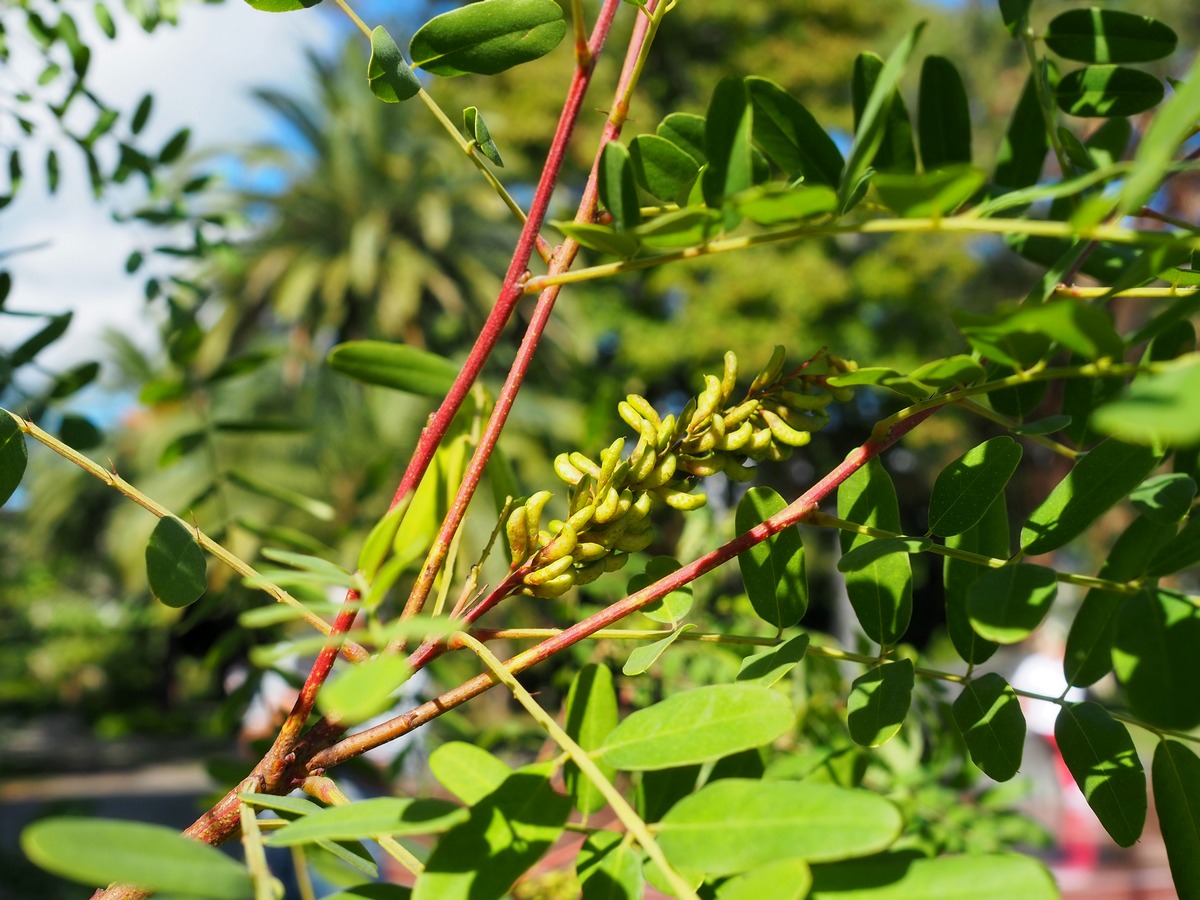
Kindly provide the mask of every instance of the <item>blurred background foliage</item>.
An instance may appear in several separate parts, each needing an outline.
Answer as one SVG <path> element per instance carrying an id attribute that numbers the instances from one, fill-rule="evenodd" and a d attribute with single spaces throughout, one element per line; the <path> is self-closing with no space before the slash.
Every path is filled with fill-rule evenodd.
<path id="1" fill-rule="evenodd" d="M 128 262 L 144 276 L 146 303 L 162 320 L 160 345 L 148 349 L 110 334 L 102 371 L 108 389 L 139 397 L 137 409 L 88 452 L 249 560 L 266 546 L 312 553 L 352 567 L 359 545 L 387 502 L 432 402 L 352 383 L 322 364 L 334 343 L 362 337 L 401 341 L 460 360 L 496 294 L 518 226 L 421 105 L 384 105 L 363 89 L 363 43 L 354 33 L 338 56 L 312 59 L 291 93 L 260 91 L 263 114 L 278 122 L 276 142 L 242 148 L 246 176 L 239 185 L 211 180 L 203 156 L 188 157 L 159 174 L 139 215 L 177 244 Z M 823 240 L 760 249 L 567 289 L 502 444 L 512 472 L 494 471 L 494 494 L 559 488 L 549 462 L 561 450 L 595 451 L 626 431 L 614 407 L 631 390 L 664 407 L 680 404 L 732 348 L 751 372 L 782 342 L 797 361 L 824 347 L 841 356 L 900 369 L 963 349 L 948 322 L 952 308 L 986 309 L 1025 291 L 1036 273 L 997 241 L 903 236 Z M 49 454 L 37 454 L 20 504 L 0 514 L 0 716 L 16 721 L 54 710 L 74 711 L 102 736 L 150 732 L 230 734 L 255 680 L 230 693 L 229 673 L 243 669 L 252 649 L 287 637 L 285 628 L 235 628 L 238 615 L 267 601 L 212 563 L 207 598 L 183 613 L 150 601 L 141 558 L 153 520 L 95 480 Z M 849 135 L 851 68 L 863 48 L 885 53 L 915 19 L 931 20 L 921 50 L 950 56 L 967 80 L 979 162 L 989 166 L 1028 69 L 990 2 L 935 4 L 844 0 L 751 4 L 738 0 L 686 0 L 669 18 L 652 55 L 626 136 L 649 131 L 669 111 L 702 112 L 715 82 L 725 74 L 767 74 L 797 96 L 834 134 Z M 481 109 L 506 161 L 499 174 L 519 200 L 527 200 L 559 108 L 571 51 L 568 40 L 546 58 L 493 78 L 441 80 L 435 96 L 452 117 L 469 104 Z M 882 411 L 877 397 L 863 391 L 791 462 L 765 466 L 761 480 L 792 497 L 859 443 Z M 930 422 L 888 458 L 905 509 L 924 510 L 934 474 L 966 447 L 980 425 L 949 418 Z M 876 776 L 945 811 L 975 775 L 946 750 L 894 744 L 891 759 L 871 757 Z M 690 559 L 732 535 L 733 484 L 716 484 L 705 513 L 663 520 L 662 538 L 649 551 Z M 496 695 L 438 722 L 443 735 L 535 749 L 541 738 Z M 662 681 L 630 680 L 626 698 L 729 676 L 742 652 L 685 645 L 663 659 Z M 691 619 L 702 629 L 760 634 L 732 570 L 699 580 Z M 618 65 L 606 56 L 589 97 L 555 207 L 564 216 L 581 189 Z M 580 607 L 620 595 L 636 564 L 558 602 L 513 603 L 485 624 L 547 627 L 571 622 Z M 845 749 L 830 744 L 846 689 L 835 667 L 809 672 L 807 737 L 815 766 Z M 838 630 L 831 545 L 808 532 L 814 627 Z M 912 641 L 936 646 L 942 622 L 941 579 L 918 576 Z M 483 491 L 459 557 L 460 574 L 479 556 L 502 504 Z M 1183 0 L 1144 3 L 1183 33 L 1196 33 L 1200 10 Z M 523 306 L 487 373 L 486 388 L 496 390 L 530 308 Z M 566 666 L 533 673 L 549 707 L 566 687 Z M 575 661 L 622 657 L 629 649 L 602 641 L 573 649 Z M 450 656 L 438 663 L 446 682 L 475 673 L 475 660 Z M 10 382 L 5 399 L 53 412 L 65 397 L 25 397 Z M 945 717 L 945 706 L 930 685 L 924 715 Z M 413 7 L 395 29 L 405 33 L 430 10 Z M 903 759 L 941 759 L 917 775 Z M 494 581 L 505 562 L 493 558 L 483 577 Z"/>

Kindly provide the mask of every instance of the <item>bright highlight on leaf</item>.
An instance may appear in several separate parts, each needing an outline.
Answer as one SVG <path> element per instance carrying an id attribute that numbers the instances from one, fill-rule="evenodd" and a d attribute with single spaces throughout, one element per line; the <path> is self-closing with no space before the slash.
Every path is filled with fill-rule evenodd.
<path id="1" fill-rule="evenodd" d="M 874 667 L 854 680 L 847 703 L 848 725 L 851 737 L 858 744 L 874 748 L 884 743 L 896 734 L 907 716 L 911 701 L 914 682 L 914 669 L 911 660 L 903 659 Z"/>
<path id="2" fill-rule="evenodd" d="M 989 440 L 967 452 L 949 465 L 939 474 L 930 499 L 929 520 L 931 533 L 944 536 L 961 534 L 977 524 L 1006 486 L 1022 456 L 1022 448 L 1014 439 L 1002 436 Z"/>
<path id="3" fill-rule="evenodd" d="M 491 75 L 541 57 L 555 48 L 566 33 L 566 25 L 561 7 L 553 0 L 482 0 L 437 16 L 419 29 L 411 40 L 409 50 L 414 65 L 440 76 L 456 76 L 470 73 Z"/>
<path id="4" fill-rule="evenodd" d="M 409 99 L 419 93 L 421 86 L 419 81 L 408 64 L 395 41 L 383 26 L 377 26 L 371 33 L 372 51 L 367 70 L 368 83 L 373 94 L 384 102 L 393 103 Z"/>
<path id="5" fill-rule="evenodd" d="M 967 745 L 972 760 L 989 777 L 1001 782 L 1011 779 L 1020 768 L 1026 732 L 1026 722 L 1015 693 L 1002 676 L 996 673 L 988 673 L 969 681 L 953 704 L 954 717 Z"/>
<path id="6" fill-rule="evenodd" d="M 27 827 L 21 834 L 21 849 L 38 866 L 57 875 L 90 885 L 104 885 L 114 882 L 130 883 L 149 890 L 192 895 L 202 886 L 203 896 L 212 900 L 244 900 L 253 893 L 249 875 L 243 865 L 209 845 L 183 837 L 176 829 L 129 821 L 62 817 L 43 819 Z"/>
<path id="7" fill-rule="evenodd" d="M 151 535 L 145 553 L 148 579 L 151 590 L 160 601 L 171 607 L 185 607 L 198 599 L 207 588 L 206 565 L 203 553 L 190 529 L 175 517 L 165 516 L 158 521 Z"/>

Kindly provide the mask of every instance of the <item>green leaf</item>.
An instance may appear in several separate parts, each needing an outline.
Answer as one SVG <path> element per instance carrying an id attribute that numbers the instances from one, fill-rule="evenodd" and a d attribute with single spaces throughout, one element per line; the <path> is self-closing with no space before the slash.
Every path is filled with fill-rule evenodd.
<path id="1" fill-rule="evenodd" d="M 1010 428 L 1011 433 L 1023 435 L 1045 435 L 1060 431 L 1069 426 L 1073 421 L 1070 415 L 1055 415 L 1034 421 L 1021 424 Z"/>
<path id="2" fill-rule="evenodd" d="M 404 657 L 388 654 L 382 654 L 347 669 L 324 686 L 317 697 L 317 704 L 322 713 L 347 726 L 364 722 L 395 705 L 394 692 L 413 674 Z"/>
<path id="3" fill-rule="evenodd" d="M 690 583 L 672 591 L 640 611 L 653 621 L 673 626 L 687 615 L 693 604 L 693 591 Z M 667 556 L 658 556 L 650 559 L 641 573 L 636 574 L 629 579 L 627 586 L 627 594 L 633 594 L 678 570 L 681 566 L 677 559 Z"/>
<path id="4" fill-rule="evenodd" d="M 665 637 L 651 643 L 638 646 L 631 652 L 622 668 L 622 674 L 632 677 L 643 674 L 649 670 L 666 650 L 689 628 L 695 628 L 695 625 L 688 624 L 676 628 Z"/>
<path id="5" fill-rule="evenodd" d="M 157 523 L 148 542 L 145 555 L 149 585 L 155 596 L 166 605 L 174 607 L 185 607 L 196 601 L 207 589 L 206 565 L 203 553 L 190 529 L 179 520 L 170 516 L 163 516 Z"/>
<path id="6" fill-rule="evenodd" d="M 1178 572 L 1200 561 L 1200 514 L 1193 514 L 1180 532 L 1164 544 L 1152 559 L 1146 573 L 1154 578 Z"/>
<path id="7" fill-rule="evenodd" d="M 1115 65 L 1092 65 L 1068 73 L 1062 77 L 1054 96 L 1059 108 L 1072 115 L 1084 117 L 1112 117 L 1136 115 L 1152 108 L 1162 101 L 1164 94 L 1162 82 L 1157 78 L 1143 71 Z"/>
<path id="8" fill-rule="evenodd" d="M 290 489 L 267 483 L 235 471 L 226 473 L 226 477 L 229 482 L 258 495 L 292 506 L 322 521 L 331 521 L 335 515 L 335 510 L 328 504 Z"/>
<path id="9" fill-rule="evenodd" d="M 1016 37 L 1027 22 L 1029 9 L 1032 4 L 1032 0 L 999 0 L 999 6 L 1003 21 L 1010 35 Z"/>
<path id="10" fill-rule="evenodd" d="M 1047 352 L 1052 342 L 1056 342 L 1089 360 L 1105 357 L 1121 359 L 1126 345 L 1116 333 L 1109 316 L 1103 309 L 1069 300 L 1062 300 L 1043 304 L 1022 306 L 1012 312 L 993 317 L 973 317 L 960 310 L 953 316 L 957 325 L 973 348 L 993 361 L 1021 369 L 1037 363 Z"/>
<path id="11" fill-rule="evenodd" d="M 984 638 L 1002 644 L 1016 643 L 1027 637 L 1044 619 L 1057 593 L 1057 582 L 1054 569 L 1022 563 L 1018 563 L 986 571 L 974 582 L 969 590 L 967 608 L 972 627 Z"/>
<path id="12" fill-rule="evenodd" d="M 641 223 L 640 206 L 629 149 L 617 141 L 609 141 L 602 150 L 598 176 L 598 189 L 601 201 L 612 217 L 615 230 L 619 233 L 631 230 Z"/>
<path id="13" fill-rule="evenodd" d="M 554 49 L 566 34 L 566 25 L 561 7 L 553 0 L 481 0 L 436 16 L 417 31 L 410 42 L 409 52 L 414 65 L 440 76 L 455 76 L 469 73 L 493 75 L 520 64 L 540 58 Z"/>
<path id="14" fill-rule="evenodd" d="M 758 684 L 765 687 L 770 687 L 791 672 L 803 659 L 810 642 L 809 635 L 802 633 L 770 649 L 746 657 L 742 662 L 736 677 L 737 681 Z"/>
<path id="15" fill-rule="evenodd" d="M 802 177 L 806 184 L 827 185 L 836 189 L 845 162 L 835 143 L 806 108 L 779 85 L 764 78 L 748 77 L 745 81 L 753 108 L 753 138 L 766 154 L 792 178 Z"/>
<path id="16" fill-rule="evenodd" d="M 704 138 L 704 151 L 709 164 L 701 176 L 704 199 L 709 209 L 722 209 L 726 199 L 752 186 L 754 182 L 752 168 L 752 146 L 753 110 L 744 80 L 735 76 L 725 76 L 715 88 L 707 111 Z"/>
<path id="17" fill-rule="evenodd" d="M 1200 681 L 1200 611 L 1189 598 L 1167 590 L 1146 590 L 1126 600 L 1121 608 L 1113 636 L 1112 659 L 1114 672 L 1122 685 L 1131 711 L 1139 718 L 1154 726 L 1180 730 L 1200 726 L 1200 694 L 1194 688 Z"/>
<path id="18" fill-rule="evenodd" d="M 1112 670 L 1111 650 L 1119 611 L 1130 595 L 1091 588 L 1085 596 L 1071 624 L 1066 643 L 1064 659 L 1064 671 L 1068 683 L 1075 686 L 1090 686 Z M 1133 521 L 1116 540 L 1097 577 L 1120 582 L 1142 577 L 1155 554 L 1175 532 L 1175 528 L 1141 516 Z"/>
<path id="19" fill-rule="evenodd" d="M 353 587 L 353 581 L 349 572 L 344 568 L 317 556 L 267 547 L 262 550 L 262 555 L 266 558 L 317 576 L 322 582 L 341 587 Z"/>
<path id="20" fill-rule="evenodd" d="M 48 324 L 18 346 L 9 356 L 9 365 L 14 369 L 31 361 L 44 349 L 62 337 L 72 320 L 73 314 L 71 312 L 51 317 Z"/>
<path id="21" fill-rule="evenodd" d="M 1147 444 L 1169 447 L 1186 447 L 1200 444 L 1200 357 L 1188 356 L 1158 373 L 1137 375 L 1124 395 L 1097 408 L 1090 420 L 1096 430 L 1130 443 Z"/>
<path id="22" fill-rule="evenodd" d="M 970 113 L 967 95 L 960 75 L 954 65 L 944 57 L 932 55 L 924 60 L 920 77 L 918 131 L 922 163 L 926 172 L 956 164 L 969 164 L 972 158 Z"/>
<path id="23" fill-rule="evenodd" d="M 971 357 L 966 355 L 955 355 L 946 358 L 936 359 L 917 368 L 904 377 L 909 381 L 933 390 L 946 390 L 975 383 L 984 379 L 986 374 L 984 367 Z"/>
<path id="24" fill-rule="evenodd" d="M 598 747 L 618 723 L 618 705 L 611 670 L 603 664 L 588 664 L 581 668 L 572 681 L 566 702 L 564 727 L 568 735 L 585 750 L 590 752 Z M 575 763 L 569 762 L 564 766 L 564 778 L 568 794 L 572 797 L 576 809 L 585 814 L 597 812 L 606 804 L 605 799 L 587 777 L 581 774 Z M 600 761 L 599 766 L 603 774 L 611 780 L 616 771 Z"/>
<path id="25" fill-rule="evenodd" d="M 947 631 L 956 650 L 964 661 L 970 664 L 979 664 L 990 658 L 998 648 L 998 644 L 981 638 L 970 624 L 968 602 L 971 587 L 988 569 L 972 563 L 947 557 L 944 562 L 943 570 Z M 1002 559 L 1008 558 L 1010 554 L 1009 523 L 1004 495 L 1000 494 L 985 512 L 980 522 L 959 535 L 948 536 L 945 542 L 948 547 Z"/>
<path id="26" fill-rule="evenodd" d="M 763 864 L 752 870 L 723 882 L 716 890 L 716 900 L 802 900 L 807 896 L 812 880 L 808 865 L 802 859 L 784 859 Z"/>
<path id="27" fill-rule="evenodd" d="M 910 555 L 928 551 L 933 546 L 933 542 L 927 538 L 891 537 L 875 539 L 862 543 L 841 556 L 837 564 L 838 572 L 858 572 L 889 555 L 902 553 Z"/>
<path id="28" fill-rule="evenodd" d="M 158 158 L 159 164 L 169 164 L 178 160 L 184 154 L 190 139 L 190 128 L 181 128 L 167 142 L 160 151 Z"/>
<path id="29" fill-rule="evenodd" d="M 268 809 L 286 813 L 293 817 L 304 816 L 325 808 L 315 802 L 299 797 L 270 795 L 257 793 L 239 792 L 238 797 L 241 801 L 258 809 Z"/>
<path id="30" fill-rule="evenodd" d="M 556 792 L 551 786 L 548 765 L 536 765 L 515 771 L 495 790 L 472 807 L 468 820 L 453 827 L 441 837 L 426 861 L 425 868 L 414 889 L 413 900 L 499 900 L 509 889 L 559 838 L 571 810 L 570 799 Z"/>
<path id="31" fill-rule="evenodd" d="M 884 849 L 899 835 L 902 823 L 900 813 L 889 801 L 870 792 L 802 782 L 754 780 L 733 778 L 717 780 L 674 805 L 658 825 L 657 838 L 669 862 L 679 870 L 716 876 L 737 874 L 784 859 L 799 859 L 814 862 L 854 858 Z"/>
<path id="32" fill-rule="evenodd" d="M 7 503 L 21 482 L 27 466 L 28 452 L 24 435 L 11 415 L 5 410 L 0 410 L 0 507 Z"/>
<path id="33" fill-rule="evenodd" d="M 59 436 L 62 441 L 77 450 L 88 450 L 100 445 L 103 441 L 103 434 L 87 417 L 70 414 L 63 416 L 59 429 Z M 0 506 L 3 506 L 3 492 L 0 488 Z M 0 450 L 0 459 L 3 455 L 3 450 Z M 0 470 L 4 465 L 0 463 Z"/>
<path id="34" fill-rule="evenodd" d="M 847 594 L 860 624 L 869 638 L 883 645 L 894 644 L 907 630 L 912 611 L 912 572 L 907 553 L 892 553 L 872 562 L 868 567 L 845 574 Z M 878 458 L 873 458 L 844 482 L 838 489 L 838 518 L 892 532 L 901 531 L 897 497 L 891 479 Z M 840 536 L 843 555 L 874 539 L 863 535 L 843 531 Z"/>
<path id="35" fill-rule="evenodd" d="M 352 887 L 334 894 L 325 896 L 321 900 L 410 900 L 412 893 L 412 888 L 388 883 L 367 883 Z"/>
<path id="36" fill-rule="evenodd" d="M 1010 780 L 1020 768 L 1026 731 L 1026 723 L 1016 694 L 1003 677 L 996 673 L 989 673 L 972 679 L 965 684 L 962 692 L 953 704 L 953 715 L 966 744 L 972 760 L 988 777 L 1001 782 Z"/>
<path id="37" fill-rule="evenodd" d="M 1040 555 L 1061 547 L 1088 528 L 1096 519 L 1140 484 L 1159 463 L 1160 455 L 1155 449 L 1135 446 L 1110 439 L 1101 442 L 1075 463 L 1070 472 L 1031 514 L 1023 527 L 1020 538 L 1021 549 L 1028 556 Z"/>
<path id="38" fill-rule="evenodd" d="M 371 33 L 371 44 L 372 50 L 367 69 L 367 78 L 370 89 L 374 95 L 385 102 L 394 103 L 409 99 L 420 92 L 421 85 L 395 41 L 383 26 L 376 26 Z"/>
<path id="39" fill-rule="evenodd" d="M 699 166 L 691 155 L 670 140 L 657 135 L 639 135 L 631 141 L 629 149 L 635 175 L 639 184 L 655 197 L 664 201 L 673 201 L 684 195 L 694 182 L 699 172 Z"/>
<path id="40" fill-rule="evenodd" d="M 1200 761 L 1190 749 L 1178 742 L 1164 739 L 1159 743 L 1154 755 L 1152 767 L 1152 781 L 1156 810 L 1166 848 L 1175 889 L 1179 897 L 1200 897 L 1200 765 Z"/>
<path id="41" fill-rule="evenodd" d="M 333 369 L 358 381 L 387 387 L 423 396 L 440 398 L 448 392 L 458 373 L 458 367 L 445 358 L 412 346 L 376 341 L 363 340 L 343 343 L 333 347 L 327 360 Z"/>
<path id="42" fill-rule="evenodd" d="M 91 885 L 119 882 L 132 884 L 144 889 L 193 895 L 201 885 L 204 897 L 220 900 L 243 900 L 254 892 L 250 878 L 243 865 L 211 846 L 182 836 L 176 829 L 130 821 L 67 817 L 39 819 L 21 833 L 21 848 L 29 859 L 41 868 L 68 879 Z"/>
<path id="43" fill-rule="evenodd" d="M 734 197 L 732 201 L 738 213 L 759 225 L 771 225 L 797 222 L 815 216 L 833 213 L 837 207 L 837 198 L 834 191 L 825 187 L 795 187 L 779 185 L 761 185 L 750 189 Z"/>
<path id="44" fill-rule="evenodd" d="M 1126 214 L 1140 210 L 1160 188 L 1165 171 L 1172 163 L 1179 146 L 1191 134 L 1200 115 L 1200 57 L 1196 57 L 1181 85 L 1177 85 L 1174 95 L 1155 116 L 1139 144 L 1131 172 L 1122 189 L 1117 210 Z"/>
<path id="45" fill-rule="evenodd" d="M 906 718 L 911 703 L 914 680 L 914 669 L 910 659 L 901 659 L 894 662 L 874 667 L 854 680 L 847 702 L 848 725 L 851 738 L 860 745 L 870 747 L 880 746 L 896 734 Z"/>
<path id="46" fill-rule="evenodd" d="M 816 867 L 813 871 L 814 882 L 810 900 L 967 900 L 1011 900 L 1016 897 L 1026 900 L 1058 900 L 1059 893 L 1052 876 L 1038 860 L 1018 854 L 982 854 L 946 855 L 929 858 L 914 856 L 911 851 L 898 851 L 860 860 Z"/>
<path id="47" fill-rule="evenodd" d="M 1170 525 L 1179 523 L 1188 514 L 1197 491 L 1196 482 L 1189 476 L 1179 473 L 1151 476 L 1130 494 L 1130 500 L 1137 512 L 1158 523 Z"/>
<path id="48" fill-rule="evenodd" d="M 992 180 L 998 185 L 1011 189 L 1027 188 L 1037 184 L 1040 178 L 1049 145 L 1033 75 L 1027 79 L 998 152 Z M 1058 82 L 1056 71 L 1050 88 Z"/>
<path id="49" fill-rule="evenodd" d="M 1145 773 L 1127 728 L 1114 720 L 1104 708 L 1093 702 L 1064 705 L 1056 719 L 1055 738 L 1065 763 L 1099 821 L 1116 843 L 1124 847 L 1131 846 L 1140 836 L 1145 822 L 1147 801 Z"/>
<path id="50" fill-rule="evenodd" d="M 672 143 L 691 156 L 698 166 L 704 165 L 707 161 L 705 150 L 705 139 L 706 125 L 705 118 L 696 114 L 676 112 L 667 115 L 656 128 L 656 134 Z"/>
<path id="51" fill-rule="evenodd" d="M 873 182 L 882 200 L 888 207 L 904 217 L 935 217 L 952 213 L 976 194 L 986 181 L 986 174 L 976 167 L 959 164 L 920 174 L 892 174 L 880 172 L 874 176 Z"/>
<path id="52" fill-rule="evenodd" d="M 498 148 L 482 116 L 476 107 L 472 106 L 464 109 L 464 129 L 468 138 L 476 145 L 486 158 L 499 167 L 503 167 L 504 163 Z"/>
<path id="53" fill-rule="evenodd" d="M 808 605 L 808 590 L 803 543 L 798 528 L 790 527 L 770 537 L 740 554 L 738 560 L 746 590 L 756 614 L 770 624 L 782 629 L 794 625 L 803 617 Z M 735 517 L 735 529 L 740 535 L 786 508 L 788 502 L 770 487 L 755 487 L 748 490 L 738 505 Z"/>
<path id="54" fill-rule="evenodd" d="M 1178 39 L 1174 31 L 1162 22 L 1136 14 L 1093 7 L 1085 9 L 1075 9 L 1059 14 L 1049 23 L 1045 39 L 1048 48 L 1060 56 L 1077 61 L 1096 63 L 1114 63 L 1147 62 L 1168 56 L 1175 51 Z"/>
<path id="55" fill-rule="evenodd" d="M 853 87 L 856 128 L 854 142 L 839 185 L 839 198 L 844 211 L 872 162 L 881 171 L 893 170 L 899 164 L 900 171 L 912 171 L 905 157 L 912 155 L 910 124 L 896 88 L 924 27 L 924 22 L 917 24 L 902 40 L 884 65 L 872 54 L 860 54 L 855 63 Z M 888 151 L 887 155 L 880 153 L 885 146 Z"/>
<path id="56" fill-rule="evenodd" d="M 363 545 L 357 562 L 357 566 L 369 583 L 374 582 L 382 566 L 392 549 L 396 534 L 404 518 L 413 496 L 409 494 L 385 514 L 373 527 Z"/>
<path id="57" fill-rule="evenodd" d="M 257 10 L 274 13 L 292 11 L 309 8 L 318 4 L 322 0 L 245 0 L 250 6 Z"/>
<path id="58" fill-rule="evenodd" d="M 325 840 L 361 839 L 383 835 L 439 834 L 469 818 L 467 810 L 448 801 L 429 798 L 416 799 L 412 798 L 374 797 L 345 805 L 318 809 L 270 834 L 264 842 L 271 847 L 295 846 Z"/>
<path id="59" fill-rule="evenodd" d="M 640 247 L 639 238 L 634 235 L 615 232 L 611 226 L 588 223 L 578 223 L 553 220 L 550 224 L 583 247 L 605 254 L 625 259 L 631 258 L 636 255 Z"/>
<path id="60" fill-rule="evenodd" d="M 640 851 L 621 835 L 611 831 L 595 831 L 586 838 L 576 860 L 576 871 L 582 889 L 581 900 L 642 900 L 644 884 Z"/>
<path id="61" fill-rule="evenodd" d="M 775 691 L 753 684 L 722 684 L 703 687 L 672 695 L 656 704 L 635 711 L 606 736 L 599 759 L 616 768 L 628 771 L 653 770 L 704 762 L 770 743 L 792 729 L 795 714 L 789 699 Z"/>
<path id="62" fill-rule="evenodd" d="M 499 788 L 512 771 L 505 763 L 483 749 L 464 742 L 452 741 L 436 748 L 430 756 L 429 763 L 430 771 L 443 786 L 469 807 L 477 805 L 483 798 Z"/>
<path id="63" fill-rule="evenodd" d="M 691 207 L 656 216 L 640 225 L 633 236 L 635 239 L 631 247 L 614 247 L 613 255 L 633 256 L 636 252 L 638 242 L 654 249 L 672 249 L 705 244 L 723 231 L 723 218 L 719 212 L 705 208 Z M 627 240 L 628 235 L 613 235 L 615 239 Z"/>
<path id="64" fill-rule="evenodd" d="M 991 505 L 1004 490 L 1022 457 L 1022 447 L 1014 440 L 1005 435 L 988 440 L 972 449 L 947 466 L 938 476 L 931 496 L 929 510 L 929 528 L 932 533 L 941 536 L 962 534 L 981 520 Z"/>

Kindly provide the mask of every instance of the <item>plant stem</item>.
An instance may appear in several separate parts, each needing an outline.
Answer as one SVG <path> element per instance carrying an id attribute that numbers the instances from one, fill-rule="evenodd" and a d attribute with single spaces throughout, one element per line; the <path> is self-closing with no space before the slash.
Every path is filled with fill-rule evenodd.
<path id="1" fill-rule="evenodd" d="M 655 863 L 674 889 L 676 896 L 699 900 L 693 889 L 670 865 L 646 824 L 615 787 L 603 774 L 587 752 L 569 736 L 520 683 L 515 676 L 484 644 L 467 633 L 461 632 L 452 637 L 451 644 L 459 643 L 473 651 L 547 733 L 597 789 L 609 804 L 621 822 L 636 839 L 651 860 Z"/>
<path id="2" fill-rule="evenodd" d="M 112 470 L 108 469 L 49 434 L 32 422 L 7 410 L 2 410 L 14 420 L 21 431 L 101 481 L 158 518 L 175 517 L 171 511 L 144 494 Z M 201 547 L 232 570 L 247 579 L 275 600 L 297 610 L 301 620 L 326 636 L 331 634 L 331 626 L 283 589 L 269 581 L 251 566 L 194 526 L 188 525 L 189 529 Z M 344 656 L 353 663 L 365 660 L 369 653 L 355 642 L 347 642 L 341 646 Z"/>
<path id="3" fill-rule="evenodd" d="M 454 499 L 405 605 L 402 616 L 411 617 L 421 611 L 453 540 L 461 525 L 469 505 L 519 392 L 552 312 L 561 287 L 551 285 L 539 297 L 518 351 Z M 598 180 L 601 154 L 606 144 L 617 138 L 626 118 L 630 98 L 650 46 L 650 41 L 666 4 L 659 4 L 651 18 L 638 17 L 618 84 L 614 104 L 605 126 L 588 180 L 575 215 L 575 222 L 593 221 L 598 202 Z M 573 263 L 580 249 L 578 243 L 567 239 L 551 262 L 551 272 L 566 271 Z M 388 647 L 389 652 L 398 652 L 403 645 L 398 640 Z"/>
<path id="4" fill-rule="evenodd" d="M 848 224 L 829 223 L 800 226 L 779 231 L 719 239 L 670 253 L 577 269 L 567 273 L 533 277 L 525 284 L 525 293 L 538 293 L 551 284 L 581 283 L 633 271 L 745 249 L 750 247 L 807 238 L 854 234 L 930 233 L 986 234 L 1009 234 L 1069 238 L 1127 244 L 1156 245 L 1167 243 L 1179 243 L 1200 250 L 1200 236 L 1181 237 L 1177 234 L 1158 231 L 1137 231 L 1101 223 L 1087 228 L 1079 228 L 1068 222 L 1008 219 L 983 219 L 961 215 L 938 218 L 888 218 Z"/>
<path id="5" fill-rule="evenodd" d="M 349 805 L 351 801 L 330 778 L 322 776 L 311 776 L 303 781 L 301 787 L 306 793 L 330 805 L 341 806 Z M 412 874 L 417 875 L 424 871 L 424 866 L 416 856 L 390 835 L 380 834 L 369 836 L 386 852 Z"/>

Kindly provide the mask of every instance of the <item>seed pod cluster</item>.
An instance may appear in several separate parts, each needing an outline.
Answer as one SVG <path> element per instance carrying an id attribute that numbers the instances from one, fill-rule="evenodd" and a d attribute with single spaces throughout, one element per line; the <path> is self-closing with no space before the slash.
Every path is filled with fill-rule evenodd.
<path id="1" fill-rule="evenodd" d="M 653 540 L 650 513 L 661 505 L 684 511 L 702 508 L 708 498 L 694 491 L 702 478 L 720 473 L 741 482 L 754 476 L 746 461 L 781 460 L 809 442 L 812 433 L 828 422 L 827 403 L 849 390 L 825 387 L 826 376 L 856 369 L 854 364 L 823 353 L 791 372 L 784 373 L 785 350 L 778 345 L 741 400 L 735 399 L 739 360 L 733 352 L 726 353 L 722 375 L 706 375 L 704 389 L 677 414 L 660 415 L 644 397 L 633 393 L 617 405 L 620 416 L 637 434 L 637 444 L 626 454 L 626 439 L 620 438 L 600 453 L 598 462 L 578 452 L 560 454 L 553 463 L 557 476 L 571 488 L 568 519 L 542 525 L 543 511 L 551 495 L 546 491 L 537 492 L 511 513 L 506 530 L 514 569 L 524 567 L 523 592 L 551 598 L 623 566 L 629 554 L 646 548 Z"/>

